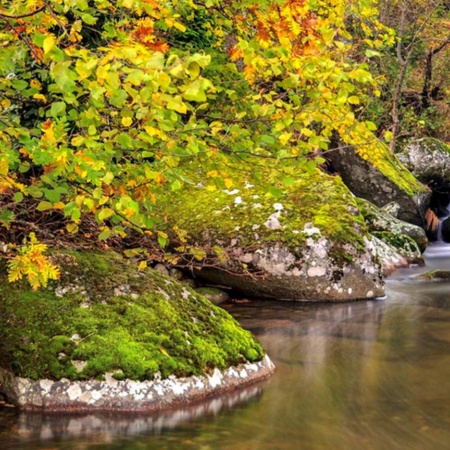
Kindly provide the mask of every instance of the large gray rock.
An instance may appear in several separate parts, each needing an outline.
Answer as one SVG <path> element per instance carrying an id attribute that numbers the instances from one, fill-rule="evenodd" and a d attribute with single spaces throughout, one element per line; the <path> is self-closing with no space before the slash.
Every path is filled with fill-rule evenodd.
<path id="1" fill-rule="evenodd" d="M 365 220 L 370 232 L 389 232 L 395 235 L 406 235 L 413 239 L 417 244 L 421 252 L 425 251 L 428 241 L 426 234 L 423 228 L 398 219 L 385 210 L 378 207 L 366 200 L 357 198 L 356 201 L 359 209 Z"/>
<path id="2" fill-rule="evenodd" d="M 295 182 L 285 188 L 282 196 L 274 197 L 262 186 L 257 186 L 241 180 L 235 182 L 233 190 L 208 189 L 203 186 L 190 187 L 165 204 L 167 215 L 166 232 L 176 229 L 187 231 L 179 262 L 191 266 L 196 276 L 209 284 L 229 286 L 247 296 L 290 300 L 313 301 L 341 301 L 372 298 L 384 295 L 382 274 L 363 220 L 356 206 L 354 198 L 338 177 L 332 177 L 317 170 L 312 173 L 299 173 Z"/>
<path id="3" fill-rule="evenodd" d="M 422 138 L 411 142 L 396 156 L 418 179 L 428 183 L 440 180 L 445 181 L 450 185 L 450 147 L 441 141 L 433 138 Z"/>
<path id="4" fill-rule="evenodd" d="M 404 221 L 420 226 L 424 226 L 424 216 L 430 200 L 430 193 L 400 162 L 383 143 L 374 143 L 373 147 L 361 149 L 357 151 L 353 147 L 337 145 L 341 149 L 328 153 L 327 157 L 331 163 L 333 170 L 339 173 L 345 183 L 354 195 L 368 200 L 381 208 L 388 203 L 395 201 L 400 207 L 398 218 Z"/>

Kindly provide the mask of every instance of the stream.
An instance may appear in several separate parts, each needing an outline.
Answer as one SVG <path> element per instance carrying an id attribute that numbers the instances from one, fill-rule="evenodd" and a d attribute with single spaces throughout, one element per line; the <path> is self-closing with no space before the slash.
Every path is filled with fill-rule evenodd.
<path id="1" fill-rule="evenodd" d="M 374 301 L 333 304 L 306 304 L 260 301 L 235 303 L 226 308 L 246 328 L 252 331 L 262 343 L 278 368 L 271 380 L 190 407 L 153 415 L 119 414 L 22 414 L 4 404 L 0 405 L 0 449 L 94 450 L 99 449 L 178 449 L 289 450 L 293 449 L 318 450 L 396 450 L 437 450 L 450 448 L 450 281 L 421 281 L 413 278 L 415 274 L 435 268 L 450 269 L 450 244 L 432 244 L 426 251 L 426 267 L 398 271 L 387 280 L 386 298 Z"/>

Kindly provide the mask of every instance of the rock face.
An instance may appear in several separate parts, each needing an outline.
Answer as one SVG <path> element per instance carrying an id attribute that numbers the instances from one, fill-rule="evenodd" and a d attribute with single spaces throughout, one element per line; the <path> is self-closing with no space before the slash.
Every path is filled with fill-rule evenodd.
<path id="1" fill-rule="evenodd" d="M 350 193 L 339 178 L 327 175 L 317 170 L 312 173 L 297 174 L 297 178 L 282 195 L 275 198 L 271 193 L 244 181 L 233 190 L 211 190 L 201 186 L 194 187 L 172 200 L 167 216 L 167 232 L 174 228 L 188 231 L 184 249 L 196 255 L 196 260 L 185 261 L 193 266 L 196 276 L 209 283 L 229 286 L 247 296 L 291 300 L 318 301 L 336 301 L 373 298 L 384 294 L 381 272 L 370 240 L 366 235 L 366 227 Z"/>
<path id="2" fill-rule="evenodd" d="M 1 277 L 0 302 L 0 391 L 18 406 L 25 408 L 61 409 L 157 409 L 192 400 L 268 376 L 273 370 L 260 345 L 226 312 L 175 280 L 151 270 L 138 271 L 135 264 L 126 262 L 115 253 L 101 254 L 66 252 L 54 252 L 51 259 L 61 267 L 61 279 L 45 289 L 35 292 L 26 286 L 8 283 L 4 271 Z"/>
<path id="3" fill-rule="evenodd" d="M 355 199 L 358 207 L 365 220 L 369 230 L 371 233 L 382 232 L 389 232 L 395 235 L 403 235 L 408 236 L 414 240 L 418 246 L 421 252 L 425 251 L 428 244 L 428 240 L 424 229 L 418 226 L 397 219 L 384 209 L 380 209 L 368 201 L 363 199 Z M 411 254 L 411 250 L 409 247 L 406 252 Z"/>
<path id="4" fill-rule="evenodd" d="M 352 147 L 348 147 L 331 152 L 327 156 L 331 162 L 332 169 L 337 172 L 354 195 L 368 200 L 381 208 L 388 203 L 395 201 L 400 207 L 398 218 L 404 221 L 420 226 L 424 225 L 425 212 L 428 207 L 430 199 L 430 192 L 420 183 L 414 177 L 389 150 L 384 144 L 377 143 L 362 156 Z"/>

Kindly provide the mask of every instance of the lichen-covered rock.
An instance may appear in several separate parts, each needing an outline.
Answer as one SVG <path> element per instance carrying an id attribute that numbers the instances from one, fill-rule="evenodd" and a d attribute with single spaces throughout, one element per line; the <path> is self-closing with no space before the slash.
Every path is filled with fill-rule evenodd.
<path id="1" fill-rule="evenodd" d="M 417 178 L 427 184 L 433 190 L 430 205 L 431 210 L 441 219 L 447 218 L 450 213 L 448 208 L 450 201 L 450 146 L 439 140 L 432 138 L 422 138 L 411 142 L 403 148 L 402 152 L 398 154 L 398 158 L 414 173 Z M 428 234 L 431 240 L 437 239 L 436 230 L 428 229 Z M 447 242 L 450 238 L 447 235 Z"/>
<path id="2" fill-rule="evenodd" d="M 0 278 L 0 366 L 13 376 L 33 381 L 48 379 L 52 382 L 64 379 L 73 382 L 105 379 L 108 373 L 114 379 L 141 382 L 172 376 L 185 377 L 211 374 L 213 369 L 224 370 L 232 366 L 261 361 L 264 355 L 262 348 L 248 332 L 243 330 L 228 313 L 212 304 L 200 295 L 169 277 L 152 270 L 138 271 L 135 264 L 127 262 L 115 253 L 100 254 L 94 253 L 56 252 L 52 254 L 53 261 L 61 267 L 61 278 L 47 289 L 32 291 L 24 284 L 8 284 L 4 270 Z M 1 392 L 6 383 L 0 383 Z"/>
<path id="3" fill-rule="evenodd" d="M 450 146 L 439 140 L 432 138 L 422 138 L 411 142 L 405 146 L 401 152 L 397 154 L 398 159 L 419 179 L 425 182 L 435 182 L 439 180 L 445 180 L 450 186 Z"/>
<path id="4" fill-rule="evenodd" d="M 354 195 L 368 200 L 381 208 L 388 203 L 395 201 L 400 207 L 398 218 L 404 221 L 420 226 L 424 226 L 423 219 L 429 204 L 431 194 L 414 176 L 410 171 L 406 169 L 396 157 L 384 144 L 377 142 L 361 156 L 353 147 L 344 146 L 339 150 L 331 152 L 327 155 L 331 163 L 333 170 L 339 173 L 345 183 Z"/>
<path id="5" fill-rule="evenodd" d="M 398 218 L 398 216 L 400 212 L 400 205 L 396 202 L 391 202 L 385 205 L 381 208 L 380 209 L 388 213 L 392 216 L 396 218 Z"/>
<path id="6" fill-rule="evenodd" d="M 403 268 L 409 267 L 409 263 L 405 257 L 392 246 L 374 236 L 372 240 L 378 257 L 382 265 L 383 274 L 387 276 L 391 274 L 398 269 Z"/>
<path id="7" fill-rule="evenodd" d="M 406 235 L 389 232 L 381 231 L 383 232 L 373 232 L 372 235 L 379 239 L 388 245 L 392 247 L 401 255 L 407 260 L 408 264 L 413 264 L 424 265 L 424 260 L 422 254 L 417 244 L 411 237 Z"/>
<path id="8" fill-rule="evenodd" d="M 35 410 L 56 411 L 60 410 L 79 411 L 156 411 L 193 402 L 264 379 L 271 375 L 274 370 L 274 365 L 266 355 L 261 361 L 243 364 L 223 370 L 215 369 L 209 374 L 179 378 L 171 376 L 166 379 L 145 380 L 141 381 L 131 380 L 117 380 L 110 374 L 106 374 L 105 380 L 71 381 L 67 379 L 55 380 L 46 379 L 35 381 L 30 379 L 13 376 L 12 372 L 0 368 L 0 383 L 1 389 L 7 396 L 9 401 L 25 410 Z"/>
<path id="9" fill-rule="evenodd" d="M 356 203 L 368 226 L 369 231 L 373 234 L 377 232 L 389 232 L 395 235 L 406 235 L 413 239 L 417 244 L 421 252 L 424 252 L 428 244 L 428 240 L 424 229 L 420 227 L 398 219 L 394 217 L 388 212 L 385 209 L 376 207 L 375 205 L 364 199 L 357 198 Z M 410 248 L 406 249 L 407 254 L 411 253 Z"/>
<path id="10" fill-rule="evenodd" d="M 277 192 L 277 198 L 261 187 L 243 181 L 233 189 L 214 190 L 199 186 L 187 189 L 165 205 L 167 213 L 167 233 L 174 229 L 186 230 L 185 245 L 180 249 L 196 257 L 185 261 L 197 269 L 196 276 L 212 284 L 229 286 L 248 296 L 294 300 L 321 301 L 333 301 L 372 298 L 383 295 L 383 283 L 379 265 L 374 255 L 372 244 L 366 236 L 366 227 L 351 194 L 338 177 L 332 177 L 317 170 L 311 173 L 299 173 L 296 180 Z"/>

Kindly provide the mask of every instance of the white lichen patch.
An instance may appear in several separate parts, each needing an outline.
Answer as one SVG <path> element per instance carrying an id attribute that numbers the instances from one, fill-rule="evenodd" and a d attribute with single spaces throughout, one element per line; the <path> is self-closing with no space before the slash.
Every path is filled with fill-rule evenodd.
<path id="1" fill-rule="evenodd" d="M 253 382 L 267 377 L 274 372 L 274 365 L 266 354 L 262 361 L 229 368 L 221 372 L 216 368 L 211 375 L 194 376 L 186 378 L 178 378 L 171 376 L 164 380 L 158 379 L 143 381 L 124 380 L 120 381 L 114 379 L 112 374 L 105 374 L 105 381 L 94 380 L 71 382 L 65 378 L 59 381 L 44 380 L 36 381 L 11 376 L 10 372 L 0 368 L 0 383 L 1 389 L 9 398 L 14 399 L 17 406 L 27 409 L 36 408 L 55 410 L 106 410 L 104 409 L 147 411 L 170 407 L 175 405 L 197 400 L 206 396 Z"/>

